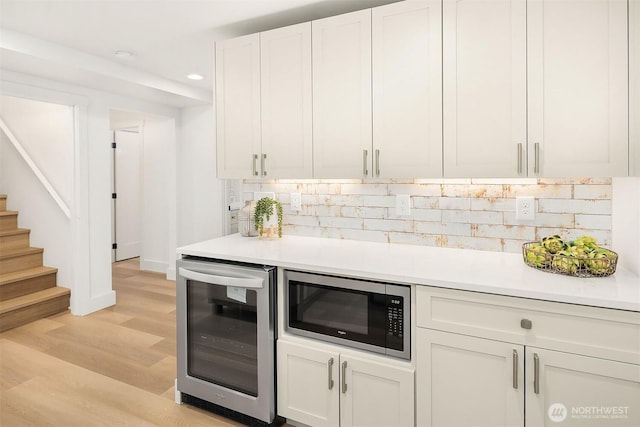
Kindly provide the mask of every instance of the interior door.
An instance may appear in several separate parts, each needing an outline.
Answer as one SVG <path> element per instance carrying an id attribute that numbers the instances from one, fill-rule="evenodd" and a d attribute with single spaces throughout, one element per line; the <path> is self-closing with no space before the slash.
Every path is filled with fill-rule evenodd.
<path id="1" fill-rule="evenodd" d="M 115 253 L 115 262 L 140 256 L 140 225 L 141 211 L 140 206 L 141 190 L 141 156 L 142 134 L 135 128 L 114 131 L 114 191 L 116 195 L 114 202 L 114 234 L 116 246 Z"/>

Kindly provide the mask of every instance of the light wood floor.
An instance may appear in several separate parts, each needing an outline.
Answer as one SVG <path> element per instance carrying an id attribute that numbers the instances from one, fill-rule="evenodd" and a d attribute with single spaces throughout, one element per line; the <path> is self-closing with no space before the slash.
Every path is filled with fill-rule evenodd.
<path id="1" fill-rule="evenodd" d="M 138 259 L 116 263 L 113 267 L 113 286 L 117 293 L 117 305 L 83 317 L 73 316 L 68 312 L 35 322 L 0 334 L 0 427 L 27 426 L 195 426 L 229 427 L 242 425 L 188 405 L 179 405 L 174 402 L 174 380 L 176 376 L 175 307 L 175 282 L 165 280 L 162 274 L 138 271 Z"/>

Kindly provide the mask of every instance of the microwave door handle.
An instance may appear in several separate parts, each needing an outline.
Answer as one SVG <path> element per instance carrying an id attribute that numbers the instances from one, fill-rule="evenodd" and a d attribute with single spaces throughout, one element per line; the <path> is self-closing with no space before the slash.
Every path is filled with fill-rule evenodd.
<path id="1" fill-rule="evenodd" d="M 243 278 L 224 276 L 197 272 L 180 267 L 179 270 L 179 275 L 185 278 L 211 284 L 223 286 L 245 288 L 263 288 L 263 279 L 259 278 Z"/>

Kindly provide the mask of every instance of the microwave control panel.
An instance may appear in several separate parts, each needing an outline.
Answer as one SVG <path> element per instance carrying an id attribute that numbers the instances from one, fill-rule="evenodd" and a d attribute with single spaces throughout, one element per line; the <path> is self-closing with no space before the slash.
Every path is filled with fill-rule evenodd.
<path id="1" fill-rule="evenodd" d="M 404 303 L 402 297 L 389 295 L 387 298 L 386 339 L 387 343 L 387 348 L 403 351 L 404 323 Z"/>

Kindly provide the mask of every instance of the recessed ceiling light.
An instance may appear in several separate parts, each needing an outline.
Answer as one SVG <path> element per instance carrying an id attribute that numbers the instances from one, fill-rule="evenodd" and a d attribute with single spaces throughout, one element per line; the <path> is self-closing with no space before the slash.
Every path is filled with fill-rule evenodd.
<path id="1" fill-rule="evenodd" d="M 133 55 L 134 56 L 132 52 L 124 50 L 115 50 L 114 53 L 115 56 L 120 59 L 133 59 Z"/>
<path id="2" fill-rule="evenodd" d="M 187 75 L 187 78 L 193 80 L 202 80 L 204 77 L 201 75 L 196 73 L 192 73 Z"/>

